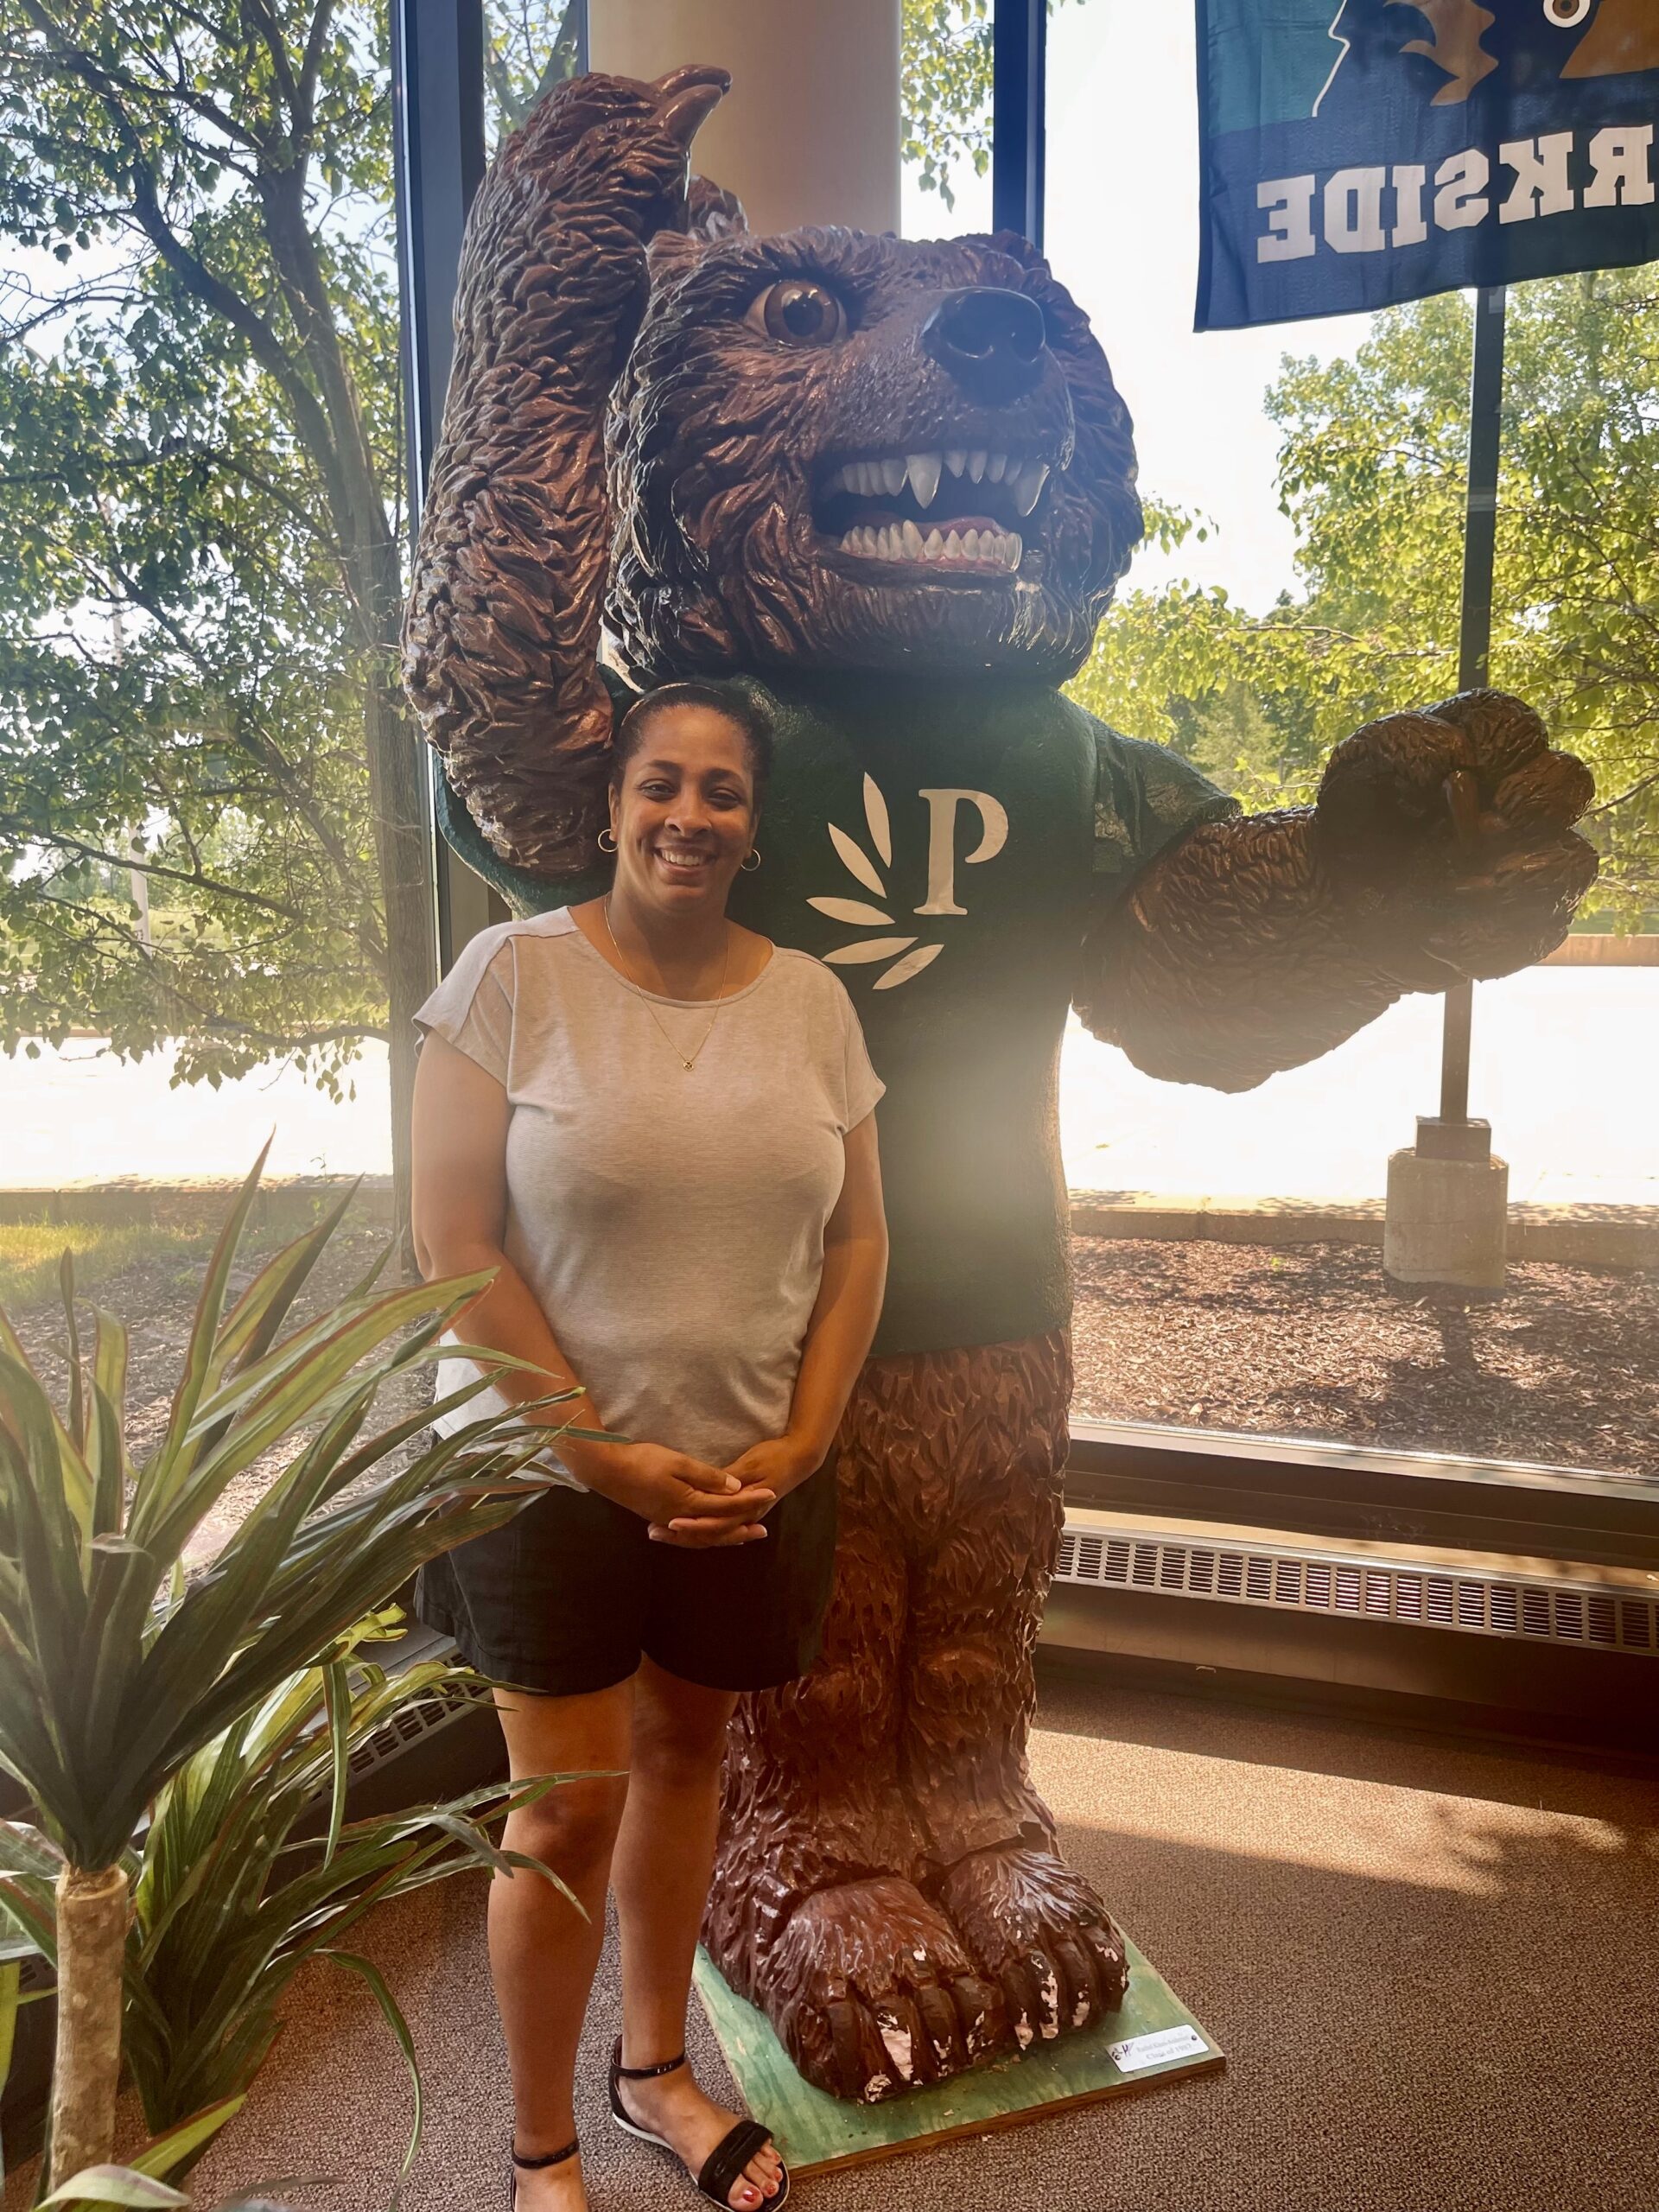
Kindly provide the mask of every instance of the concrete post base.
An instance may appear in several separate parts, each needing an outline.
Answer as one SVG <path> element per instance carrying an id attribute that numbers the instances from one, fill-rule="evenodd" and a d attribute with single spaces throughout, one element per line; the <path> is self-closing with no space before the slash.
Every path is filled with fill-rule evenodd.
<path id="1" fill-rule="evenodd" d="M 1389 1162 L 1383 1255 L 1384 1272 L 1396 1281 L 1409 1284 L 1445 1284 L 1481 1291 L 1501 1291 L 1505 1286 L 1508 1163 L 1492 1157 L 1482 1161 L 1427 1157 L 1413 1147 L 1392 1154 Z"/>

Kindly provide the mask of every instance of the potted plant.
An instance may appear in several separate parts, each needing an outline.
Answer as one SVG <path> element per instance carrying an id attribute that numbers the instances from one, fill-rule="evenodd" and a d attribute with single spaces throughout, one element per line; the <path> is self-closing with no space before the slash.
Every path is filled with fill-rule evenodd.
<path id="1" fill-rule="evenodd" d="M 127 1332 L 100 1311 L 87 1357 L 77 1331 L 72 1271 L 65 1260 L 69 1385 L 60 1414 L 0 1313 L 0 1760 L 30 1794 L 37 1829 L 0 1828 L 0 1899 L 57 1963 L 57 2037 L 49 2124 L 51 2185 L 110 2159 L 135 1874 L 144 1879 L 148 1847 L 133 1841 L 152 1807 L 165 1818 L 159 1854 L 206 1775 L 235 1794 L 238 1763 L 271 1753 L 284 1725 L 270 1701 L 321 1700 L 336 1808 L 329 1868 L 346 1847 L 339 1764 L 358 1713 L 387 1689 L 347 1686 L 354 1630 L 427 1559 L 505 1521 L 544 1483 L 530 1468 L 548 1435 L 511 1417 L 474 1422 L 397 1459 L 434 1417 L 473 1398 L 482 1379 L 379 1431 L 365 1433 L 378 1393 L 390 1378 L 437 1357 L 437 1342 L 490 1279 L 485 1274 L 382 1292 L 371 1276 L 327 1312 L 280 1333 L 348 1200 L 272 1258 L 232 1301 L 232 1269 L 264 1165 L 263 1153 L 237 1197 L 208 1268 L 164 1435 L 141 1460 L 130 1457 L 123 1428 Z M 292 1456 L 206 1571 L 186 1582 L 185 1547 L 234 1478 L 274 1448 L 297 1439 Z M 183 1892 L 155 1873 L 179 1921 Z M 248 2049 L 267 2031 L 248 2015 Z M 463 1841 L 460 1808 L 448 1834 Z M 193 1780 L 162 1802 L 189 1767 Z"/>

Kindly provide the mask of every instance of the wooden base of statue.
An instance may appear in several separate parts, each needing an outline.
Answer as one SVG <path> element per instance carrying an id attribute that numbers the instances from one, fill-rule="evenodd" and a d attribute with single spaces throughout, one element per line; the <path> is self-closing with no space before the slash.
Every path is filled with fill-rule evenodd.
<path id="1" fill-rule="evenodd" d="M 952 2139 L 1013 2127 L 1069 2109 L 1225 2068 L 1225 2056 L 1145 1957 L 1128 1943 L 1129 1981 L 1122 2009 L 1094 2031 L 1041 2043 L 1020 2054 L 874 2105 L 858 2105 L 828 2094 L 802 2079 L 765 2016 L 732 1992 L 702 1951 L 698 1954 L 695 1975 L 699 1995 L 747 2111 L 772 2130 L 779 2151 L 797 2177 L 874 2161 Z"/>

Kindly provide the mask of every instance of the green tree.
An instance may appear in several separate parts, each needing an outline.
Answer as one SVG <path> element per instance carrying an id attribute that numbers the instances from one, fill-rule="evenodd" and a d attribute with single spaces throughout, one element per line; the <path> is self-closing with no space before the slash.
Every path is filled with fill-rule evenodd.
<path id="1" fill-rule="evenodd" d="M 16 0 L 0 34 L 0 234 L 22 252 L 0 353 L 0 642 L 5 700 L 0 795 L 7 1031 L 59 1034 L 73 1021 L 105 1027 L 130 1052 L 181 1035 L 186 1073 L 216 1077 L 286 1050 L 327 1077 L 365 1033 L 390 1034 L 398 1165 L 412 1063 L 408 1015 L 429 986 L 432 956 L 423 761 L 404 708 L 394 657 L 403 588 L 389 98 L 385 16 L 363 0 L 213 0 L 183 10 L 156 0 Z M 133 875 L 150 890 L 148 930 L 129 893 Z"/>
<path id="2" fill-rule="evenodd" d="M 1442 696 L 1456 686 L 1471 336 L 1468 304 L 1452 295 L 1388 311 L 1351 360 L 1287 359 L 1266 403 L 1281 431 L 1281 502 L 1297 526 L 1299 590 L 1262 616 L 1187 582 L 1128 593 L 1102 626 L 1091 661 L 1071 688 L 1091 709 L 1121 727 L 1172 743 L 1255 806 L 1307 800 L 1331 747 L 1371 715 Z M 1603 272 L 1521 286 L 1511 292 L 1492 661 L 1492 681 L 1528 696 L 1596 772 L 1599 798 L 1587 825 L 1605 859 L 1592 906 L 1630 928 L 1659 903 L 1659 303 L 1651 270 Z"/>
<path id="3" fill-rule="evenodd" d="M 947 208 L 955 207 L 951 172 L 963 163 L 982 177 L 988 171 L 991 156 L 993 0 L 903 0 L 900 63 L 901 156 L 906 164 L 915 167 L 921 188 L 938 194 Z"/>

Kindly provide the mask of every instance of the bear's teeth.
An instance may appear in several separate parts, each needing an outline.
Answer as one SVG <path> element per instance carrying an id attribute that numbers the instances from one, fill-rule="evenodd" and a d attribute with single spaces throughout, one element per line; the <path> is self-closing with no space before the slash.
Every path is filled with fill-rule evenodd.
<path id="1" fill-rule="evenodd" d="M 1048 474 L 1047 465 L 1039 461 L 1026 463 L 1013 479 L 1013 498 L 1017 512 L 1022 516 L 1030 515 L 1039 497 Z"/>
<path id="2" fill-rule="evenodd" d="M 906 471 L 911 486 L 918 505 L 925 511 L 931 505 L 937 494 L 941 474 L 941 457 L 938 454 L 918 453 L 908 454 L 906 461 Z"/>

